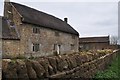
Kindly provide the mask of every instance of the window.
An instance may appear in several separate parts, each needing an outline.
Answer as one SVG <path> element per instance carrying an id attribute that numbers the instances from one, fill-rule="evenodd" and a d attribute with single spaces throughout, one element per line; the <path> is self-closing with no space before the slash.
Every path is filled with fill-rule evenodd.
<path id="1" fill-rule="evenodd" d="M 80 48 L 83 48 L 83 45 L 80 45 Z"/>
<path id="2" fill-rule="evenodd" d="M 40 45 L 36 43 L 33 43 L 33 50 L 34 52 L 38 52 L 40 49 Z"/>
<path id="3" fill-rule="evenodd" d="M 56 50 L 56 44 L 54 44 L 53 49 L 54 50 Z"/>
<path id="4" fill-rule="evenodd" d="M 40 33 L 40 29 L 35 27 L 33 29 L 33 33 L 37 34 Z"/>
<path id="5" fill-rule="evenodd" d="M 71 50 L 74 50 L 74 44 L 71 44 Z"/>
<path id="6" fill-rule="evenodd" d="M 55 36 L 60 36 L 60 33 L 56 31 L 55 34 Z"/>
<path id="7" fill-rule="evenodd" d="M 72 35 L 72 39 L 75 39 L 75 35 Z"/>

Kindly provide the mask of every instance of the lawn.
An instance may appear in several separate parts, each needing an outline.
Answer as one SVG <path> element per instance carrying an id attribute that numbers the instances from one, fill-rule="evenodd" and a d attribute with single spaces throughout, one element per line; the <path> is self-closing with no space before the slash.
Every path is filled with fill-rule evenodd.
<path id="1" fill-rule="evenodd" d="M 104 78 L 111 79 L 115 79 L 115 80 L 120 78 L 120 53 L 117 58 L 116 57 L 108 67 L 106 70 L 102 71 L 98 71 L 96 75 L 94 76 L 95 80 L 97 78 Z"/>

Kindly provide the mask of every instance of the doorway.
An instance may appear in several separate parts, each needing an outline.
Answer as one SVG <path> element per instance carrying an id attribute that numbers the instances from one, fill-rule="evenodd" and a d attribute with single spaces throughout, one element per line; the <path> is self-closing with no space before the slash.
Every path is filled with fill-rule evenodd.
<path id="1" fill-rule="evenodd" d="M 61 46 L 60 44 L 54 44 L 54 50 L 58 53 L 56 54 L 60 54 L 60 50 Z"/>

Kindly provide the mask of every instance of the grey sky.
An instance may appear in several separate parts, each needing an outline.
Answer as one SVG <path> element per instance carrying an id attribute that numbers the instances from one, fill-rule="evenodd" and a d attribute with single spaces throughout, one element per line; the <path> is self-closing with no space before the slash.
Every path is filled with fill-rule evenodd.
<path id="1" fill-rule="evenodd" d="M 68 23 L 78 31 L 80 35 L 80 37 L 89 36 L 95 36 L 112 35 L 118 35 L 118 0 L 104 0 L 106 1 L 100 0 L 68 0 L 70 1 L 66 0 L 66 2 L 63 2 L 65 0 L 62 0 L 62 2 L 59 1 L 61 0 L 57 0 L 59 2 L 56 2 L 56 0 L 50 0 L 46 0 L 46 2 L 42 2 L 45 0 L 31 0 L 31 3 L 30 0 L 10 0 L 12 1 L 20 3 L 31 7 L 36 9 L 47 13 L 55 16 L 63 20 L 64 17 L 67 17 L 68 19 Z M 0 9 L 0 15 L 2 15 L 3 11 L 3 3 L 1 0 Z M 51 1 L 53 2 L 50 2 Z"/>

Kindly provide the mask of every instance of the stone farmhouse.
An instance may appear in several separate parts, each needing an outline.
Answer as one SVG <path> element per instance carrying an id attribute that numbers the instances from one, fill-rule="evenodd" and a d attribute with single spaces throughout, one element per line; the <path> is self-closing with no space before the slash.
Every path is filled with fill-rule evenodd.
<path id="1" fill-rule="evenodd" d="M 4 5 L 4 17 L 0 17 L 2 18 L 2 48 L 3 58 L 10 57 L 26 56 L 28 57 L 32 55 L 33 56 L 44 56 L 53 55 L 54 53 L 61 54 L 74 52 L 78 52 L 79 44 L 79 33 L 72 27 L 67 23 L 67 18 L 64 18 L 64 20 L 62 20 L 56 17 L 38 10 L 28 7 L 24 5 L 12 2 L 5 2 Z"/>
<path id="2" fill-rule="evenodd" d="M 88 37 L 80 38 L 79 41 L 80 49 L 83 50 L 97 50 L 100 49 L 98 50 L 106 49 L 110 48 L 110 43 L 109 39 L 110 41 L 109 36 L 101 36 L 99 37 Z"/>

